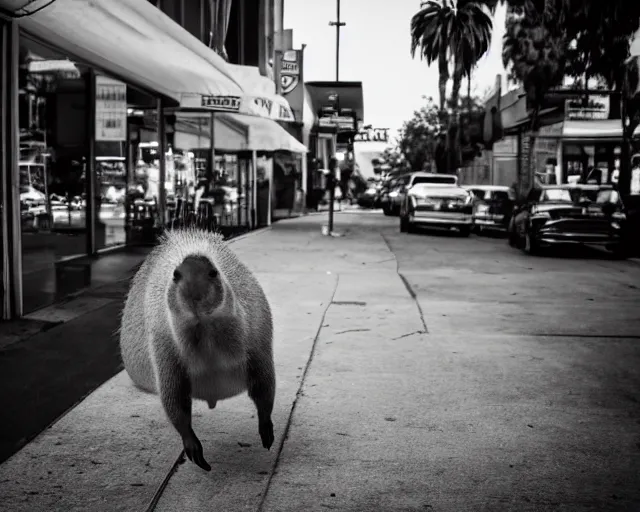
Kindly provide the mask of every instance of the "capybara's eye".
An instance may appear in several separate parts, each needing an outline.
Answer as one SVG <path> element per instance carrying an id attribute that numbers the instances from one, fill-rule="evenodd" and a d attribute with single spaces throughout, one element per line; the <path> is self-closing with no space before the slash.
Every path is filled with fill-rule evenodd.
<path id="1" fill-rule="evenodd" d="M 173 277 L 174 281 L 178 281 L 180 280 L 182 276 L 179 270 L 177 269 L 175 269 L 173 273 Z"/>

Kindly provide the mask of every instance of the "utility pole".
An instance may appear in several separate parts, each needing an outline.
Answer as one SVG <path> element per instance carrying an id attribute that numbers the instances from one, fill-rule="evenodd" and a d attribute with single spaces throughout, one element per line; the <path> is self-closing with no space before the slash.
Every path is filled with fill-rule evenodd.
<path id="1" fill-rule="evenodd" d="M 340 21 L 340 10 L 341 0 L 337 0 L 337 17 L 336 21 L 329 22 L 329 26 L 336 26 L 336 82 L 340 81 L 339 80 L 339 64 L 340 42 L 340 28 L 346 25 L 346 23 Z"/>
<path id="2" fill-rule="evenodd" d="M 333 232 L 334 208 L 335 198 L 336 172 L 338 168 L 338 163 L 334 155 L 330 160 L 329 167 L 328 183 L 330 188 L 329 193 L 329 208 L 328 231 L 329 236 L 331 236 Z M 337 0 L 337 14 L 336 21 L 330 21 L 328 25 L 336 27 L 336 83 L 339 82 L 339 67 L 340 45 L 340 28 L 346 25 L 340 18 L 340 8 L 341 0 Z M 337 142 L 337 135 L 335 135 L 336 139 Z"/>

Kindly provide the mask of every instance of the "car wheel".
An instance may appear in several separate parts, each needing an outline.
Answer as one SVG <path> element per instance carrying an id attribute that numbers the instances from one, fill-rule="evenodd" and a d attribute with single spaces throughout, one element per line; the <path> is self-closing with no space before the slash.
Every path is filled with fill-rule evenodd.
<path id="1" fill-rule="evenodd" d="M 400 231 L 405 233 L 409 232 L 410 226 L 409 220 L 407 216 L 401 216 L 400 219 Z"/>
<path id="2" fill-rule="evenodd" d="M 459 232 L 462 237 L 469 237 L 471 232 L 471 228 L 469 227 L 464 226 L 459 228 Z"/>

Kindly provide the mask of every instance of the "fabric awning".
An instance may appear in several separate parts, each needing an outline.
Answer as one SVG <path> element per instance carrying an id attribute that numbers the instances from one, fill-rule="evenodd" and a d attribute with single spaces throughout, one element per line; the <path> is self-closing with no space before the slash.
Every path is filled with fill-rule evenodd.
<path id="1" fill-rule="evenodd" d="M 219 118 L 223 121 L 244 125 L 248 129 L 246 138 L 237 137 L 236 139 L 230 142 L 229 147 L 219 149 L 229 151 L 288 151 L 296 153 L 307 153 L 308 151 L 306 147 L 291 135 L 287 131 L 274 121 L 252 116 L 246 116 L 235 114 L 217 114 L 215 118 Z M 220 147 L 218 142 L 214 142 L 216 148 Z"/>
<path id="2" fill-rule="evenodd" d="M 187 109 L 220 111 L 238 113 L 288 122 L 296 121 L 288 100 L 275 92 L 275 83 L 260 74 L 258 68 L 229 64 L 215 52 L 146 0 L 57 0 L 35 14 L 18 19 L 20 27 L 33 36 L 55 46 L 72 57 L 94 66 L 118 79 L 174 100 L 175 106 Z M 0 0 L 0 6 L 13 11 L 17 5 L 11 0 Z M 39 7 L 34 3 L 29 9 Z"/>
<path id="3" fill-rule="evenodd" d="M 275 83 L 268 78 L 261 75 L 257 67 L 231 64 L 227 63 L 228 68 L 243 89 L 243 94 L 235 96 L 223 95 L 211 95 L 200 98 L 193 97 L 182 103 L 183 108 L 191 110 L 206 108 L 213 110 L 262 117 L 278 121 L 289 122 L 295 122 L 295 117 L 288 101 L 282 96 L 276 93 Z M 216 55 L 213 51 L 202 45 L 208 53 Z"/>
<path id="4" fill-rule="evenodd" d="M 96 66 L 113 77 L 162 95 L 180 104 L 193 98 L 199 99 L 202 95 L 240 95 L 243 91 L 235 77 L 226 67 L 226 62 L 215 53 L 206 60 L 179 42 L 185 34 L 197 40 L 176 23 L 146 0 L 58 0 L 35 14 L 18 19 L 19 26 L 32 36 L 54 45 L 71 56 Z M 5 8 L 10 7 L 10 2 L 0 0 Z"/>
<path id="5" fill-rule="evenodd" d="M 564 122 L 562 135 L 564 139 L 622 139 L 622 124 L 620 119 L 605 119 L 603 120 L 568 120 Z M 640 128 L 635 131 L 634 136 L 640 135 Z"/>
<path id="6" fill-rule="evenodd" d="M 299 142 L 275 121 L 252 116 L 222 113 L 216 113 L 214 117 L 214 146 L 216 150 L 229 152 L 252 151 L 288 151 L 296 153 L 307 153 L 307 148 Z M 174 139 L 174 146 L 180 150 L 210 149 L 209 120 L 199 115 L 182 112 L 177 114 Z"/>

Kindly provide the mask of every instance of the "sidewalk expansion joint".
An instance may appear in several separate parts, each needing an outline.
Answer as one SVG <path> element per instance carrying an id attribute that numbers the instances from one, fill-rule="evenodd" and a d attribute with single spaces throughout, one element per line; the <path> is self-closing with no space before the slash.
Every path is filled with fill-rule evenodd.
<path id="1" fill-rule="evenodd" d="M 395 253 L 389 241 L 384 234 L 380 233 L 380 237 L 381 236 L 388 249 L 393 256 L 396 262 L 396 272 L 399 277 L 402 281 L 407 291 L 413 300 L 417 308 L 421 322 L 423 326 L 423 331 L 419 332 L 411 333 L 412 334 L 429 334 L 429 332 L 425 319 L 423 311 L 420 305 L 419 301 L 415 292 L 412 288 L 406 277 L 400 272 L 399 262 Z"/>
<path id="2" fill-rule="evenodd" d="M 279 466 L 285 442 L 289 434 L 297 404 L 303 393 L 304 384 L 314 358 L 321 333 L 329 309 L 333 303 L 338 289 L 339 281 L 339 274 L 336 274 L 336 278 L 331 297 L 324 310 L 315 336 L 311 348 L 309 357 L 302 373 L 298 389 L 290 410 L 283 434 L 281 438 L 273 467 L 270 473 L 263 493 L 257 508 L 257 512 L 262 512 L 272 483 L 273 478 L 276 473 Z"/>
<path id="3" fill-rule="evenodd" d="M 165 490 L 174 474 L 177 472 L 179 466 L 185 463 L 186 459 L 184 450 L 182 450 L 169 471 L 157 489 L 148 506 L 145 510 L 147 512 L 153 512 L 156 508 Z"/>

